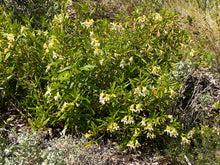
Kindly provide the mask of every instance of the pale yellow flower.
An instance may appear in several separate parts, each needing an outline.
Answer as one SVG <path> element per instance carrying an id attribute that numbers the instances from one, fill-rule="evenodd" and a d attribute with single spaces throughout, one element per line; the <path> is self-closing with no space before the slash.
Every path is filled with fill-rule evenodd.
<path id="1" fill-rule="evenodd" d="M 157 74 L 160 69 L 159 65 L 158 67 L 154 66 L 153 66 L 152 70 L 152 74 Z"/>
<path id="2" fill-rule="evenodd" d="M 119 128 L 118 124 L 117 123 L 113 123 L 112 126 L 113 126 L 113 130 L 118 130 Z"/>
<path id="3" fill-rule="evenodd" d="M 138 112 L 138 113 L 143 110 L 140 104 L 137 104 L 136 107 L 136 112 Z"/>
<path id="4" fill-rule="evenodd" d="M 156 13 L 154 19 L 157 21 L 162 21 L 162 18 L 160 14 L 158 13 Z"/>
<path id="5" fill-rule="evenodd" d="M 127 123 L 127 116 L 124 116 L 121 121 L 122 122 L 125 124 Z"/>
<path id="6" fill-rule="evenodd" d="M 133 136 L 136 137 L 139 135 L 139 131 L 138 133 L 137 129 L 135 129 L 135 132 Z"/>
<path id="7" fill-rule="evenodd" d="M 114 55 L 116 58 L 120 56 L 119 54 L 115 53 L 114 54 Z"/>
<path id="8" fill-rule="evenodd" d="M 192 138 L 195 133 L 195 128 L 192 129 L 192 130 L 188 132 L 187 136 L 190 138 Z"/>
<path id="9" fill-rule="evenodd" d="M 93 31 L 90 32 L 90 36 L 92 39 L 95 35 Z"/>
<path id="10" fill-rule="evenodd" d="M 135 88 L 134 94 L 138 94 L 140 97 L 142 95 L 141 91 L 141 87 L 136 87 L 138 88 Z"/>
<path id="11" fill-rule="evenodd" d="M 146 119 L 144 118 L 142 118 L 141 124 L 142 126 L 146 126 Z"/>
<path id="12" fill-rule="evenodd" d="M 95 38 L 91 38 L 91 45 L 95 47 L 99 47 L 100 45 L 99 41 Z"/>
<path id="13" fill-rule="evenodd" d="M 10 34 L 6 33 L 4 34 L 9 41 L 15 41 L 14 36 L 14 34 Z"/>
<path id="14" fill-rule="evenodd" d="M 141 146 L 139 142 L 138 141 L 137 139 L 135 142 L 135 148 L 137 148 Z"/>
<path id="15" fill-rule="evenodd" d="M 153 128 L 152 123 L 150 123 L 148 122 L 146 127 L 144 127 L 144 130 L 153 131 Z"/>
<path id="16" fill-rule="evenodd" d="M 195 50 L 191 49 L 190 54 L 191 57 L 193 57 L 195 52 L 197 52 Z"/>
<path id="17" fill-rule="evenodd" d="M 52 92 L 51 87 L 47 87 L 47 90 L 45 94 L 46 96 L 49 95 L 50 97 L 51 93 L 51 90 Z"/>
<path id="18" fill-rule="evenodd" d="M 169 133 L 170 133 L 172 129 L 170 126 L 167 126 L 165 130 L 163 131 Z"/>
<path id="19" fill-rule="evenodd" d="M 129 60 L 129 61 L 131 65 L 134 61 L 133 57 L 130 57 Z"/>
<path id="20" fill-rule="evenodd" d="M 129 109 L 130 110 L 133 112 L 137 112 L 136 111 L 134 107 L 134 104 L 132 104 Z"/>
<path id="21" fill-rule="evenodd" d="M 55 101 L 56 101 L 62 97 L 60 95 L 58 91 L 56 96 L 54 96 Z"/>
<path id="22" fill-rule="evenodd" d="M 95 55 L 100 55 L 101 51 L 100 49 L 96 48 L 95 47 L 94 54 Z"/>
<path id="23" fill-rule="evenodd" d="M 83 26 L 84 27 L 88 28 L 87 29 L 91 27 L 92 25 L 93 27 L 94 21 L 95 20 L 91 19 L 88 21 L 87 20 L 81 23 Z"/>
<path id="24" fill-rule="evenodd" d="M 127 124 L 134 124 L 134 121 L 132 116 L 129 116 L 127 120 Z"/>
<path id="25" fill-rule="evenodd" d="M 47 29 L 45 32 L 44 30 L 44 32 L 45 37 L 48 33 Z"/>
<path id="26" fill-rule="evenodd" d="M 180 143 L 184 145 L 185 144 L 190 144 L 191 141 L 186 138 L 187 137 L 182 137 L 182 142 Z"/>
<path id="27" fill-rule="evenodd" d="M 28 30 L 28 28 L 24 26 L 21 26 L 21 31 L 20 29 L 21 33 L 22 35 L 24 31 L 27 30 Z"/>
<path id="28" fill-rule="evenodd" d="M 168 115 L 168 117 L 170 120 L 170 122 L 173 122 L 173 116 L 172 115 Z"/>
<path id="29" fill-rule="evenodd" d="M 176 129 L 174 127 L 170 133 L 170 136 L 173 137 L 175 137 L 175 139 L 178 135 L 178 133 Z"/>
<path id="30" fill-rule="evenodd" d="M 92 134 L 87 133 L 84 135 L 86 138 L 90 138 L 88 137 L 92 136 Z"/>
<path id="31" fill-rule="evenodd" d="M 176 92 L 171 89 L 170 91 L 171 97 L 174 97 L 176 94 Z"/>
<path id="32" fill-rule="evenodd" d="M 111 124 L 107 126 L 107 131 L 113 132 L 113 128 L 112 124 Z"/>
<path id="33" fill-rule="evenodd" d="M 147 134 L 147 138 L 148 138 L 152 139 L 156 137 L 156 135 L 152 133 L 148 132 Z"/>
<path id="34" fill-rule="evenodd" d="M 53 59 L 57 59 L 58 56 L 56 52 L 53 51 Z"/>
<path id="35" fill-rule="evenodd" d="M 124 68 L 125 64 L 126 64 L 123 58 L 120 63 L 120 67 L 123 68 Z"/>
<path id="36" fill-rule="evenodd" d="M 127 147 L 129 147 L 133 149 L 135 148 L 134 143 L 133 141 L 129 141 L 127 144 Z"/>
<path id="37" fill-rule="evenodd" d="M 146 96 L 146 95 L 148 91 L 146 87 L 143 87 L 142 92 L 142 96 Z"/>
<path id="38" fill-rule="evenodd" d="M 106 94 L 105 97 L 105 101 L 109 101 L 111 96 L 110 94 Z"/>
<path id="39" fill-rule="evenodd" d="M 62 107 L 61 112 L 64 112 L 65 108 L 67 108 L 68 104 L 69 103 L 65 102 L 64 103 Z"/>
<path id="40" fill-rule="evenodd" d="M 103 65 L 104 59 L 100 59 L 102 60 L 99 60 L 100 65 Z"/>

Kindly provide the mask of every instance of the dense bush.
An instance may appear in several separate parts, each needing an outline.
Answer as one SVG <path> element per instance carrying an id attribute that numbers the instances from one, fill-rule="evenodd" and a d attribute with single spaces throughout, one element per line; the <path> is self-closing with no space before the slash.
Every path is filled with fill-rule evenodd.
<path id="1" fill-rule="evenodd" d="M 179 62 L 185 58 L 198 66 L 207 53 L 199 51 L 199 46 L 194 47 L 190 42 L 190 38 L 186 31 L 182 30 L 178 27 L 177 15 L 164 10 L 159 13 L 151 12 L 144 9 L 130 11 L 129 15 L 118 14 L 112 22 L 107 19 L 99 19 L 93 20 L 93 14 L 85 12 L 86 5 L 79 8 L 72 9 L 71 14 L 65 10 L 71 4 L 66 2 L 59 13 L 47 25 L 47 29 L 34 28 L 29 21 L 24 25 L 12 20 L 11 15 L 1 10 L 0 21 L 1 26 L 0 41 L 0 80 L 1 98 L 12 100 L 18 104 L 34 129 L 43 129 L 57 127 L 69 128 L 74 131 L 83 132 L 88 139 L 98 138 L 106 135 L 119 142 L 122 146 L 136 149 L 142 145 L 147 143 L 160 148 L 162 144 L 168 144 L 175 145 L 179 144 L 186 145 L 190 143 L 194 135 L 194 130 L 184 130 L 184 124 L 179 121 L 178 116 L 174 116 L 172 105 L 178 97 L 177 93 L 181 85 L 181 78 L 186 72 L 176 72 Z"/>

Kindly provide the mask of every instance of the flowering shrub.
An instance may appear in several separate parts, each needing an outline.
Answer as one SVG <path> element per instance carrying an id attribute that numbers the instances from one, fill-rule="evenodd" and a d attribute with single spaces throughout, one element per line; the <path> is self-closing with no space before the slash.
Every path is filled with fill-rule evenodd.
<path id="1" fill-rule="evenodd" d="M 201 53 L 191 48 L 189 35 L 177 26 L 177 14 L 164 11 L 157 13 L 151 13 L 144 9 L 135 11 L 127 15 L 119 15 L 112 21 L 105 19 L 94 19 L 79 8 L 74 9 L 72 17 L 66 10 L 70 4 L 66 2 L 61 10 L 48 25 L 48 29 L 33 29 L 27 21 L 27 25 L 21 25 L 17 22 L 12 23 L 10 16 L 1 10 L 0 20 L 1 24 L 0 41 L 0 67 L 2 71 L 0 75 L 0 88 L 2 92 L 2 97 L 12 99 L 17 102 L 24 112 L 33 128 L 38 129 L 60 126 L 65 129 L 80 130 L 89 139 L 97 138 L 101 135 L 108 135 L 121 142 L 122 146 L 126 146 L 136 150 L 145 141 L 162 141 L 172 139 L 182 139 L 182 144 L 190 144 L 189 140 L 183 136 L 185 132 L 177 117 L 172 114 L 172 104 L 178 97 L 177 93 L 181 84 L 180 78 L 173 76 L 176 66 L 185 56 L 193 60 L 195 56 L 200 57 Z"/>

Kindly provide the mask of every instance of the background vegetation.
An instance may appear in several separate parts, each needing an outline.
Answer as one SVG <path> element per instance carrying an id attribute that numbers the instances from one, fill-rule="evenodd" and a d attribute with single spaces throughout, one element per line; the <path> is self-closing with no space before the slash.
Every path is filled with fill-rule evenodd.
<path id="1" fill-rule="evenodd" d="M 210 113 L 216 120 L 208 122 L 204 118 L 210 112 L 199 113 L 196 117 L 204 120 L 195 120 L 195 115 L 188 115 L 196 106 L 186 106 L 183 111 L 182 107 L 177 106 L 181 101 L 184 81 L 193 71 L 207 68 L 216 74 L 219 70 L 219 16 L 220 4 L 214 1 L 189 1 L 185 2 L 173 1 L 99 1 L 49 1 L 1 1 L 0 30 L 0 91 L 1 109 L 2 115 L 8 109 L 13 109 L 26 119 L 33 131 L 42 130 L 47 130 L 52 133 L 56 128 L 61 128 L 64 135 L 67 131 L 73 134 L 82 133 L 89 141 L 88 145 L 93 142 L 98 144 L 98 140 L 102 138 L 116 141 L 122 149 L 128 148 L 130 152 L 143 151 L 153 153 L 159 153 L 170 157 L 170 161 L 174 163 L 184 163 L 186 158 L 195 163 L 217 162 L 219 157 L 215 155 L 219 150 L 219 113 Z M 2 162 L 18 161 L 23 162 L 15 152 L 25 152 L 22 140 L 17 139 L 21 147 L 12 144 L 9 148 L 3 135 L 0 142 L 1 146 Z M 204 107 L 213 105 L 214 109 L 219 110 L 219 100 L 209 100 L 209 96 L 202 93 L 198 100 Z M 46 158 L 40 154 L 37 142 L 32 152 L 37 153 L 36 161 L 42 162 Z M 185 96 L 189 100 L 194 97 L 195 89 L 190 89 Z M 7 121 L 3 118 L 1 124 L 3 129 Z M 29 137 L 25 133 L 23 137 Z"/>

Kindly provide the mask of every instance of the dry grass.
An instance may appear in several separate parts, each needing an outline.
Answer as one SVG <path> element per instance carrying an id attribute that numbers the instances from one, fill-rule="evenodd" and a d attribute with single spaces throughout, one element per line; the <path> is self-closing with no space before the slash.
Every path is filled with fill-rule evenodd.
<path id="1" fill-rule="evenodd" d="M 187 30 L 192 33 L 192 40 L 197 44 L 199 39 L 203 39 L 205 42 L 204 46 L 206 50 L 211 51 L 214 56 L 216 60 L 211 63 L 213 65 L 213 69 L 216 71 L 220 72 L 220 2 L 212 0 L 213 1 L 203 0 L 179 1 L 180 0 L 178 0 L 166 0 L 168 1 L 161 2 L 164 6 L 165 7 L 171 10 L 173 9 L 177 11 L 179 13 L 181 20 L 181 24 L 182 28 Z"/>

